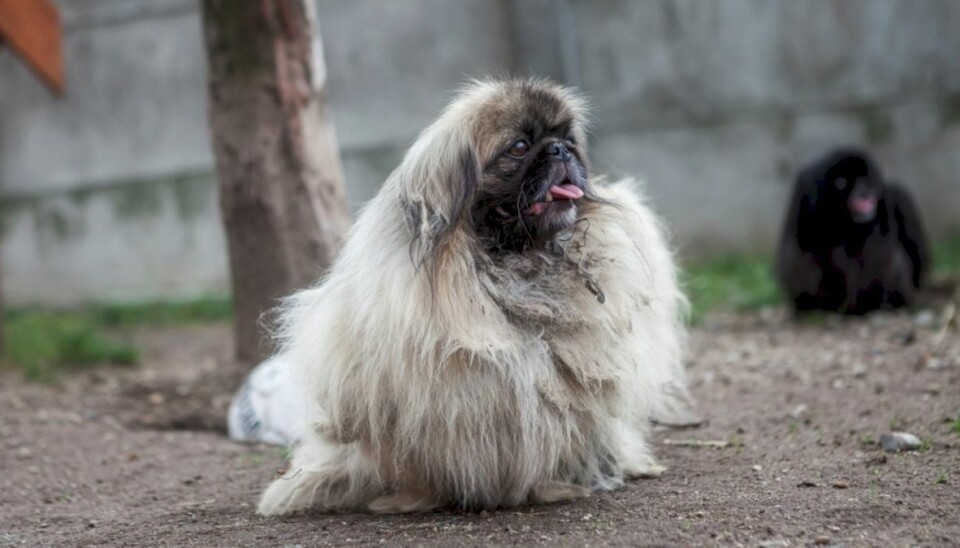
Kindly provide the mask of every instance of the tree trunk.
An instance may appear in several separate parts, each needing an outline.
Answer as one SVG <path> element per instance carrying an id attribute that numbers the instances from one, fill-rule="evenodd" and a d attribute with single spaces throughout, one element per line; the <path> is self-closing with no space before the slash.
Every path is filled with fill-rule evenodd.
<path id="1" fill-rule="evenodd" d="M 3 359 L 5 350 L 4 339 L 5 309 L 3 299 L 2 276 L 2 261 L 0 261 L 0 363 Z"/>
<path id="2" fill-rule="evenodd" d="M 202 0 L 203 20 L 209 71 L 209 114 L 219 185 L 221 209 L 228 242 L 235 314 L 236 351 L 238 360 L 252 365 L 273 350 L 261 327 L 261 316 L 275 307 L 280 298 L 315 281 L 332 262 L 349 221 L 335 136 L 326 112 L 323 90 L 325 71 L 313 0 Z"/>

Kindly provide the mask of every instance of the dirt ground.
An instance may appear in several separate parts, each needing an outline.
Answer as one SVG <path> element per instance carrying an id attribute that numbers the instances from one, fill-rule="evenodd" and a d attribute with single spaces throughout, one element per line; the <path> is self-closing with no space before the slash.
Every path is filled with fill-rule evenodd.
<path id="1" fill-rule="evenodd" d="M 231 339 L 226 325 L 154 330 L 133 333 L 146 358 L 137 370 L 102 369 L 73 374 L 55 386 L 26 384 L 11 372 L 0 373 L 0 545 L 418 545 L 729 545 L 762 546 L 838 545 L 958 545 L 960 538 L 960 435 L 950 431 L 960 409 L 960 335 L 954 330 L 942 335 L 935 322 L 905 313 L 796 325 L 778 310 L 743 316 L 714 316 L 693 331 L 689 360 L 693 390 L 710 422 L 696 429 L 658 432 L 653 443 L 668 470 L 662 478 L 632 483 L 620 491 L 596 495 L 574 503 L 476 514 L 448 511 L 401 517 L 311 514 L 271 520 L 253 514 L 258 494 L 283 464 L 284 451 L 275 447 L 238 445 L 224 437 L 221 417 L 234 382 L 226 373 Z M 875 443 L 880 434 L 893 430 L 911 431 L 925 441 L 920 451 L 888 455 Z M 728 442 L 723 448 L 677 445 L 692 439 Z"/>

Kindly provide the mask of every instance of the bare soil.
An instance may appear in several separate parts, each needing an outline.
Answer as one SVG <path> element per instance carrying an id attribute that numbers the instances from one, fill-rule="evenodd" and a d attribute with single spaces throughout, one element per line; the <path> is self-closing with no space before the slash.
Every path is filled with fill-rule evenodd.
<path id="1" fill-rule="evenodd" d="M 133 332 L 146 361 L 138 370 L 101 369 L 73 374 L 56 385 L 27 384 L 12 372 L 0 372 L 0 545 L 407 545 L 706 545 L 783 546 L 818 545 L 957 545 L 960 541 L 960 437 L 950 429 L 960 410 L 960 335 L 915 320 L 907 313 L 875 315 L 869 318 L 795 324 L 779 310 L 743 316 L 714 316 L 693 331 L 689 361 L 693 390 L 710 422 L 695 429 L 657 432 L 653 443 L 668 470 L 662 478 L 632 483 L 618 492 L 597 494 L 579 502 L 475 514 L 450 511 L 399 517 L 316 513 L 271 520 L 253 514 L 258 494 L 284 464 L 284 449 L 236 444 L 224 437 L 223 414 L 238 376 L 231 373 L 229 328 L 224 325 Z M 893 430 L 911 431 L 925 441 L 921 450 L 888 455 L 875 443 L 880 434 Z M 723 448 L 683 445 L 693 440 L 726 442 Z"/>

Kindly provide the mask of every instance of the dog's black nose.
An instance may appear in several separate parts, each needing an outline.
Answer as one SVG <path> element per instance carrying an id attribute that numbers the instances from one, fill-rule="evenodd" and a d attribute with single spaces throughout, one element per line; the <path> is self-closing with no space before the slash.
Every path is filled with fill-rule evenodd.
<path id="1" fill-rule="evenodd" d="M 567 161 L 570 159 L 570 155 L 569 151 L 565 145 L 559 142 L 555 142 L 550 144 L 547 149 L 547 152 L 550 156 L 555 157 L 562 161 Z"/>

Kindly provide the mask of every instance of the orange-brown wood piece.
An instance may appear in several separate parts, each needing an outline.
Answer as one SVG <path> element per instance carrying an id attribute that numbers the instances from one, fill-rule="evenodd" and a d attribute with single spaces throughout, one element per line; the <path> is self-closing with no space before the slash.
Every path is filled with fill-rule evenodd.
<path id="1" fill-rule="evenodd" d="M 26 63 L 29 68 L 57 95 L 62 95 L 65 89 L 65 78 L 62 51 L 62 35 L 58 9 L 48 0 L 0 0 L 0 42 L 7 46 Z"/>

